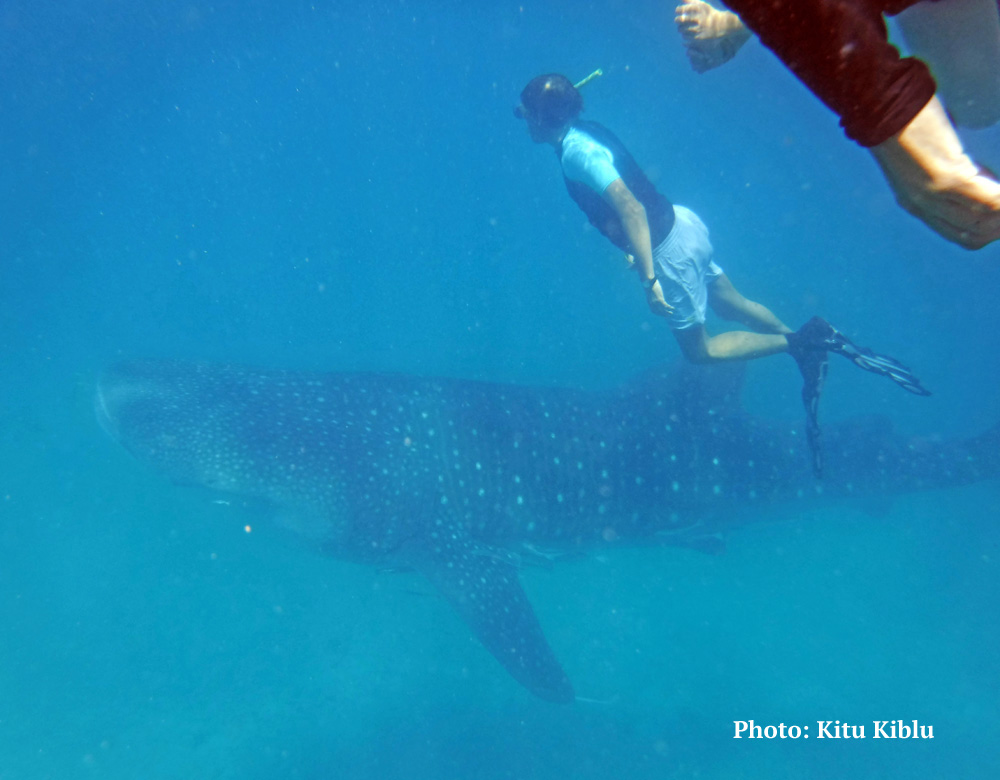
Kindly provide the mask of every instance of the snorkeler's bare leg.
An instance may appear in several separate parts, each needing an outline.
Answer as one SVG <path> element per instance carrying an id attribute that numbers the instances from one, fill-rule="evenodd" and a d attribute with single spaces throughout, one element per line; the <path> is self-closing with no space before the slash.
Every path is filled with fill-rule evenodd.
<path id="1" fill-rule="evenodd" d="M 919 2 L 899 14 L 895 19 L 911 52 L 929 65 L 937 83 L 937 93 L 956 124 L 973 128 L 987 127 L 1000 121 L 1000 11 L 996 0 L 944 0 L 940 2 Z"/>
<path id="2" fill-rule="evenodd" d="M 751 360 L 788 351 L 788 341 L 783 335 L 754 333 L 742 331 L 732 331 L 709 337 L 704 325 L 699 324 L 688 328 L 671 330 L 685 357 L 690 362 L 700 364 L 740 360 Z"/>
<path id="3" fill-rule="evenodd" d="M 771 334 L 785 334 L 792 331 L 766 307 L 754 301 L 748 299 L 738 292 L 726 275 L 722 274 L 708 285 L 708 302 L 714 312 L 723 319 L 739 322 L 760 333 Z"/>
<path id="4" fill-rule="evenodd" d="M 675 10 L 675 21 L 692 68 L 699 73 L 715 68 L 729 61 L 751 36 L 737 15 L 729 11 L 717 9 L 703 0 L 684 0 Z"/>

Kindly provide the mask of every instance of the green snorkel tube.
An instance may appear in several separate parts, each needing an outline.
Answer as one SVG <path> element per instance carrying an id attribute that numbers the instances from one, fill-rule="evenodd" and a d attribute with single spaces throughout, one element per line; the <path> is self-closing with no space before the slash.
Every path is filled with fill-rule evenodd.
<path id="1" fill-rule="evenodd" d="M 603 69 L 598 68 L 590 74 L 580 81 L 573 85 L 575 89 L 579 89 L 587 84 L 596 78 L 603 75 Z"/>
<path id="2" fill-rule="evenodd" d="M 572 85 L 574 90 L 578 90 L 596 78 L 603 75 L 603 70 L 598 68 L 581 80 Z M 521 120 L 527 118 L 527 111 L 522 103 L 513 107 L 513 114 L 515 118 Z M 544 78 L 544 76 L 539 76 L 532 80 L 525 89 L 526 91 L 540 79 Z M 559 73 L 559 79 L 569 79 Z M 525 93 L 522 92 L 522 99 Z"/>

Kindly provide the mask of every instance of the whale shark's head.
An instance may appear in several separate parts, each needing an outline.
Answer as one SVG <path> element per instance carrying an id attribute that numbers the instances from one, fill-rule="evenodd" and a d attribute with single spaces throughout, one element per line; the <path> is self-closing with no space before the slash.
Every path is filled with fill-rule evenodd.
<path id="1" fill-rule="evenodd" d="M 244 490 L 245 449 L 233 440 L 235 433 L 230 421 L 232 410 L 224 387 L 199 376 L 197 364 L 184 364 L 184 371 L 170 363 L 130 362 L 120 364 L 105 372 L 99 380 L 95 400 L 95 409 L 99 424 L 115 439 L 141 461 L 181 484 L 192 484 L 228 491 Z"/>

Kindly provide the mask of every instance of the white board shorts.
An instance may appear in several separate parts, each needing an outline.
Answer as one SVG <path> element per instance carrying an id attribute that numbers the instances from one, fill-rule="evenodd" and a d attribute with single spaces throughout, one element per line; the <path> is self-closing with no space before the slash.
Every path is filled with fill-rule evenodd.
<path id="1" fill-rule="evenodd" d="M 670 233 L 652 252 L 656 274 L 659 278 L 665 301 L 675 309 L 667 318 L 672 329 L 679 330 L 703 324 L 706 318 L 708 285 L 723 274 L 723 270 L 713 261 L 713 248 L 710 242 L 708 230 L 697 214 L 682 206 L 674 205 L 675 221 Z"/>

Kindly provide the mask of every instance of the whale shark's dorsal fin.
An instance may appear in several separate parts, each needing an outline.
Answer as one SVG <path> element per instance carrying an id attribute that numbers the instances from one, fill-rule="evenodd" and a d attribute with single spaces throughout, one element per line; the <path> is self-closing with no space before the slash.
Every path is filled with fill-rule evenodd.
<path id="1" fill-rule="evenodd" d="M 681 418 L 701 421 L 708 415 L 730 414 L 741 408 L 740 401 L 746 369 L 745 363 L 727 363 L 704 366 L 684 362 L 676 364 L 667 364 L 645 371 L 621 387 L 621 394 L 627 398 L 642 397 L 664 400 Z"/>

